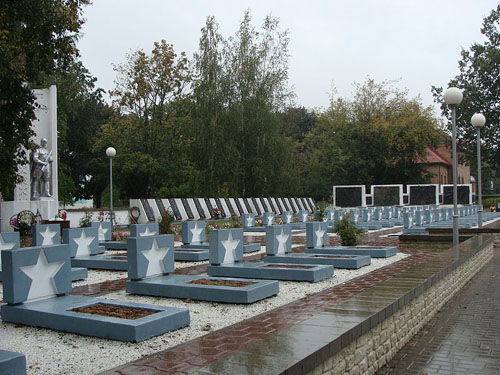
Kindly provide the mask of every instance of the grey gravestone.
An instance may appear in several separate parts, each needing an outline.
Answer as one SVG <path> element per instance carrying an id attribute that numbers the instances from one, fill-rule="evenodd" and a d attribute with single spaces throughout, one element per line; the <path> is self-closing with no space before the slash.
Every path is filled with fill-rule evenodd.
<path id="1" fill-rule="evenodd" d="M 26 359 L 24 355 L 19 353 L 10 351 L 0 350 L 0 374 L 7 375 L 26 375 Z"/>
<path id="2" fill-rule="evenodd" d="M 133 237 L 144 237 L 158 235 L 159 233 L 159 227 L 158 223 L 150 223 L 146 224 L 132 224 L 130 227 L 130 236 Z"/>
<path id="3" fill-rule="evenodd" d="M 20 233 L 18 232 L 4 232 L 0 233 L 0 280 L 1 282 L 3 277 L 2 274 L 2 265 L 1 254 L 2 250 L 5 250 L 16 249 L 20 248 Z"/>
<path id="4" fill-rule="evenodd" d="M 266 226 L 274 225 L 275 221 L 275 214 L 272 212 L 265 212 L 263 215 L 262 219 L 263 221 L 263 225 Z"/>
<path id="5" fill-rule="evenodd" d="M 298 221 L 301 223 L 305 223 L 309 220 L 308 219 L 309 212 L 305 210 L 302 210 L 298 212 Z"/>
<path id="6" fill-rule="evenodd" d="M 334 186 L 334 206 L 341 207 L 358 207 L 364 205 L 363 198 L 363 192 L 364 186 Z"/>
<path id="7" fill-rule="evenodd" d="M 229 210 L 231 216 L 237 216 L 235 212 L 233 207 L 229 198 L 224 198 L 226 204 Z"/>
<path id="8" fill-rule="evenodd" d="M 14 250 L 5 250 L 2 254 L 5 267 L 5 278 L 3 282 L 4 292 L 3 299 L 8 304 L 1 306 L 1 315 L 3 321 L 58 330 L 85 335 L 125 341 L 141 341 L 166 332 L 170 330 L 181 328 L 189 324 L 189 310 L 183 309 L 91 298 L 83 296 L 63 295 L 71 291 L 70 266 L 70 250 L 68 245 L 53 245 L 44 247 L 32 247 Z M 75 308 L 92 306 L 98 304 L 140 309 L 153 311 L 151 315 L 133 320 L 77 312 L 73 311 Z"/>
<path id="9" fill-rule="evenodd" d="M 269 255 L 283 255 L 291 252 L 292 248 L 292 227 L 289 225 L 274 225 L 266 227 L 266 253 Z"/>
<path id="10" fill-rule="evenodd" d="M 149 222 L 153 222 L 155 221 L 155 217 L 154 212 L 149 203 L 147 199 L 140 199 L 140 201 L 142 205 L 145 212 L 147 218 Z"/>
<path id="11" fill-rule="evenodd" d="M 182 220 L 182 216 L 177 205 L 177 204 L 173 198 L 169 198 L 168 201 L 169 203 L 175 218 L 175 220 L 180 221 Z"/>
<path id="12" fill-rule="evenodd" d="M 98 228 L 87 227 L 85 228 L 63 228 L 63 237 L 64 243 L 69 245 L 71 252 L 71 258 L 85 256 L 95 255 L 103 253 L 103 250 L 99 247 L 98 238 Z"/>
<path id="13" fill-rule="evenodd" d="M 243 228 L 254 227 L 255 225 L 255 214 L 253 213 L 246 213 L 242 215 L 242 222 Z"/>
<path id="14" fill-rule="evenodd" d="M 89 223 L 89 227 L 94 227 L 98 229 L 98 239 L 100 243 L 104 243 L 106 241 L 110 241 L 112 238 L 112 223 L 108 221 L 104 222 L 93 222 Z"/>
<path id="15" fill-rule="evenodd" d="M 53 245 L 60 244 L 61 241 L 60 226 L 59 224 L 39 224 L 31 227 L 32 239 L 32 246 L 38 246 Z"/>
<path id="16" fill-rule="evenodd" d="M 206 225 L 205 221 L 196 221 L 192 222 L 182 222 L 182 240 L 183 244 L 191 244 L 196 245 L 205 243 L 205 231 Z"/>
<path id="17" fill-rule="evenodd" d="M 199 198 L 193 198 L 194 203 L 199 215 L 201 219 L 205 219 L 206 217 L 205 213 L 198 199 Z"/>
<path id="18" fill-rule="evenodd" d="M 321 265 L 303 265 L 299 267 L 290 267 L 290 265 L 282 265 L 278 263 L 250 262 L 242 262 L 243 256 L 241 245 L 243 241 L 243 229 L 222 229 L 211 231 L 210 264 L 207 268 L 207 272 L 210 276 L 237 277 L 264 279 L 307 281 L 316 282 L 329 277 L 333 276 L 333 267 Z"/>
<path id="19" fill-rule="evenodd" d="M 186 198 L 181 198 L 181 202 L 187 215 L 189 219 L 193 220 L 194 218 L 194 216 L 188 202 Z"/>
<path id="20" fill-rule="evenodd" d="M 306 243 L 308 248 L 321 248 L 328 245 L 328 228 L 327 223 L 323 222 L 310 222 L 306 224 Z"/>
<path id="21" fill-rule="evenodd" d="M 290 211 L 284 211 L 282 215 L 282 223 L 285 224 L 292 224 L 293 222 L 293 213 Z"/>
<path id="22" fill-rule="evenodd" d="M 373 258 L 385 258 L 393 256 L 397 253 L 397 246 L 362 246 L 337 246 L 318 248 L 308 248 L 304 251 L 307 253 L 327 254 L 334 255 L 367 255 Z"/>
<path id="23" fill-rule="evenodd" d="M 373 186 L 372 188 L 373 206 L 386 206 L 399 205 L 403 202 L 400 201 L 400 193 L 403 189 L 399 186 Z"/>
<path id="24" fill-rule="evenodd" d="M 437 188 L 439 187 L 436 185 L 409 185 L 408 188 L 408 200 L 405 204 L 415 205 L 419 205 L 436 204 Z"/>

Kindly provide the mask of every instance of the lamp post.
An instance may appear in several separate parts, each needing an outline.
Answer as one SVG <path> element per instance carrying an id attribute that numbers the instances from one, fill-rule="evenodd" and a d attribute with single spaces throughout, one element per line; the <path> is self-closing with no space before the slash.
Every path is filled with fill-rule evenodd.
<path id="1" fill-rule="evenodd" d="M 456 106 L 460 104 L 463 98 L 462 91 L 458 88 L 452 87 L 447 89 L 444 93 L 444 100 L 447 105 L 450 106 L 452 114 L 452 149 L 453 167 L 452 171 L 453 181 L 453 245 L 456 249 L 459 243 L 458 222 L 457 193 L 457 162 L 456 139 Z"/>
<path id="2" fill-rule="evenodd" d="M 483 211 L 482 200 L 482 195 L 481 172 L 481 158 L 480 133 L 480 129 L 486 124 L 486 119 L 484 115 L 480 113 L 475 113 L 471 118 L 471 125 L 477 129 L 477 172 L 478 182 L 477 189 L 479 206 L 478 217 L 478 228 L 482 228 L 482 215 Z"/>
<path id="3" fill-rule="evenodd" d="M 113 200 L 112 179 L 112 159 L 116 154 L 116 149 L 112 147 L 108 147 L 106 150 L 106 155 L 109 157 L 110 165 L 110 193 L 110 220 L 113 227 L 114 216 L 113 207 Z"/>

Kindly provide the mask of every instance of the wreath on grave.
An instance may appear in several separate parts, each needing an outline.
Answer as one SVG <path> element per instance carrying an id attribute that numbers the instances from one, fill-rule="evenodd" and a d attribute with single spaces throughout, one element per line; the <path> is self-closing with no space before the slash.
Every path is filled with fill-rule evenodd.
<path id="1" fill-rule="evenodd" d="M 130 215 L 134 222 L 135 223 L 136 223 L 140 216 L 140 209 L 136 206 L 134 206 L 129 209 L 129 211 Z"/>
<path id="2" fill-rule="evenodd" d="M 18 229 L 21 231 L 25 232 L 30 230 L 31 226 L 34 225 L 35 221 L 35 217 L 34 213 L 28 210 L 24 210 L 20 212 L 19 212 L 17 216 Z"/>
<path id="3" fill-rule="evenodd" d="M 19 230 L 19 224 L 17 220 L 17 215 L 13 215 L 10 219 L 9 222 L 11 227 L 15 230 Z"/>

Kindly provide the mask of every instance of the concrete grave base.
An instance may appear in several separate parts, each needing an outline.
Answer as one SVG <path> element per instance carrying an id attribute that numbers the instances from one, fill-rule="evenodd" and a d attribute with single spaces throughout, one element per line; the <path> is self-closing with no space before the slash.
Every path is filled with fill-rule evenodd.
<path id="1" fill-rule="evenodd" d="M 305 253 L 327 254 L 338 255 L 368 255 L 374 258 L 385 258 L 393 256 L 397 253 L 397 246 L 331 246 L 333 247 L 311 248 L 306 248 Z"/>
<path id="2" fill-rule="evenodd" d="M 108 270 L 119 270 L 124 271 L 128 270 L 127 256 L 105 255 L 91 255 L 89 256 L 83 256 L 71 258 L 71 263 L 72 267 L 81 267 L 93 269 Z"/>
<path id="3" fill-rule="evenodd" d="M 127 293 L 175 298 L 188 298 L 196 300 L 246 304 L 252 303 L 279 293 L 279 281 L 269 280 L 228 279 L 224 278 L 225 281 L 249 282 L 254 284 L 238 287 L 191 284 L 191 281 L 200 279 L 217 280 L 222 280 L 219 278 L 203 276 L 177 275 L 163 275 L 135 281 L 127 281 L 126 286 Z"/>
<path id="4" fill-rule="evenodd" d="M 136 342 L 190 325 L 189 310 L 177 308 L 91 298 L 83 296 L 66 295 L 59 297 L 16 305 L 5 305 L 1 307 L 2 320 L 6 322 L 18 323 L 30 326 L 47 328 L 61 331 L 122 341 L 131 341 Z M 151 315 L 137 319 L 125 319 L 75 312 L 70 310 L 79 307 L 91 306 L 96 303 L 158 311 Z"/>
<path id="5" fill-rule="evenodd" d="M 208 242 L 201 242 L 199 243 L 194 243 L 184 244 L 179 247 L 182 249 L 209 249 L 210 247 L 210 243 Z"/>
<path id="6" fill-rule="evenodd" d="M 88 272 L 87 268 L 73 267 L 72 266 L 70 277 L 71 277 L 71 281 L 74 281 L 86 279 L 88 276 Z M 0 280 L 1 282 L 1 277 Z"/>
<path id="7" fill-rule="evenodd" d="M 243 228 L 244 232 L 264 232 L 266 231 L 266 227 L 264 226 L 259 226 L 255 227 L 245 227 Z"/>
<path id="8" fill-rule="evenodd" d="M 309 267 L 308 269 L 288 268 L 291 264 L 282 264 L 284 268 L 265 267 L 270 265 L 275 266 L 281 263 L 247 262 L 239 262 L 229 265 L 209 265 L 207 268 L 207 274 L 211 276 L 245 278 L 254 279 L 288 280 L 286 281 L 304 281 L 317 282 L 333 276 L 334 267 L 327 265 L 314 265 L 311 264 L 299 266 Z"/>
<path id="9" fill-rule="evenodd" d="M 176 248 L 174 252 L 174 260 L 177 261 L 199 261 L 208 260 L 209 258 L 209 250 L 207 249 L 196 249 L 194 248 L 190 249 Z"/>
<path id="10" fill-rule="evenodd" d="M 266 255 L 263 260 L 264 262 L 273 263 L 300 264 L 314 264 L 331 265 L 335 268 L 358 269 L 371 264 L 371 256 L 355 255 L 338 255 L 338 258 L 328 258 L 328 254 L 320 254 L 306 253 L 304 254 L 269 255 Z"/>
<path id="11" fill-rule="evenodd" d="M 26 375 L 26 359 L 24 355 L 19 353 L 10 351 L 0 350 L 0 374 L 7 375 Z"/>
<path id="12" fill-rule="evenodd" d="M 261 248 L 261 244 L 259 243 L 246 243 L 248 244 L 243 244 L 243 252 L 246 253 L 255 252 L 260 250 Z"/>
<path id="13" fill-rule="evenodd" d="M 203 249 L 209 250 L 210 248 L 210 243 L 206 242 L 205 243 L 191 244 L 185 244 L 181 245 L 179 249 L 194 249 L 198 250 Z M 246 243 L 248 244 L 243 244 L 243 252 L 246 253 L 258 251 L 262 248 L 260 243 Z"/>

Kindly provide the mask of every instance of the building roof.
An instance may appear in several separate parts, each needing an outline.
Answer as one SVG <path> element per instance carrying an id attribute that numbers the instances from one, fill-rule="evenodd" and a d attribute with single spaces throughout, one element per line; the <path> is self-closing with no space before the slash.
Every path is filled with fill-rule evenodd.
<path id="1" fill-rule="evenodd" d="M 443 157 L 434 149 L 429 147 L 426 147 L 426 156 L 418 162 L 420 163 L 427 164 L 432 164 L 439 163 L 444 164 L 451 167 L 451 163 L 449 162 Z"/>

